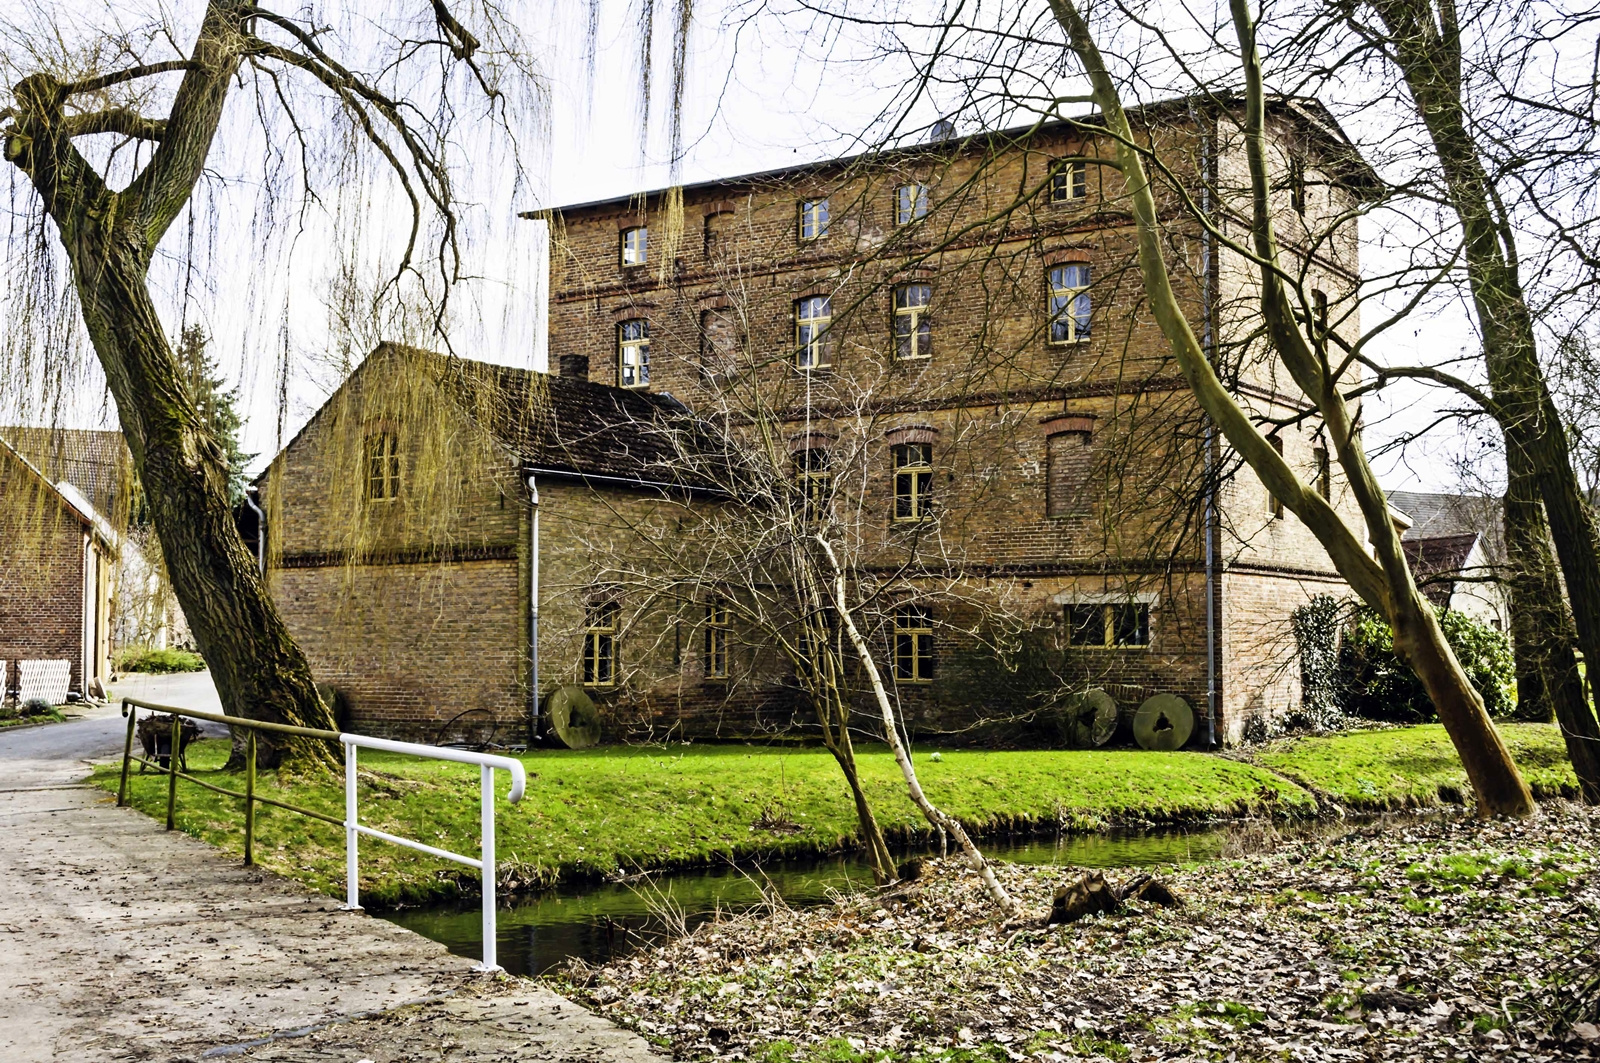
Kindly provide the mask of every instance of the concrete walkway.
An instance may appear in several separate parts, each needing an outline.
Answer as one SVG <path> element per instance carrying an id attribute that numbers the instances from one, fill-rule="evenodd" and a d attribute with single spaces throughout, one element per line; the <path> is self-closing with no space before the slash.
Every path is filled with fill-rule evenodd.
<path id="1" fill-rule="evenodd" d="M 87 710 L 82 719 L 0 736 L 0 1060 L 184 1060 L 225 1057 L 283 1061 L 566 1060 L 660 1063 L 641 1039 L 524 980 L 472 975 L 470 961 L 451 955 L 442 946 L 379 919 L 337 910 L 337 903 L 270 874 L 240 866 L 235 859 L 130 809 L 115 808 L 113 797 L 81 785 L 91 759 L 120 753 L 124 724 L 115 707 Z M 137 697 L 200 708 L 209 685 L 184 677 L 165 688 L 152 680 Z"/>

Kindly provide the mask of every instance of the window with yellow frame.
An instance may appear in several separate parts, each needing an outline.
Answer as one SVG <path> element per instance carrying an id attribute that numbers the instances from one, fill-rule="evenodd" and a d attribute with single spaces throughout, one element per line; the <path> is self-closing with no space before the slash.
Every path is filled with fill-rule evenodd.
<path id="1" fill-rule="evenodd" d="M 896 681 L 904 683 L 931 683 L 934 677 L 935 659 L 934 629 L 930 612 L 926 607 L 914 604 L 896 606 L 894 614 L 894 664 Z"/>
<path id="2" fill-rule="evenodd" d="M 708 679 L 728 678 L 729 673 L 728 643 L 729 637 L 729 612 L 724 602 L 712 602 L 705 607 L 703 674 Z"/>
<path id="3" fill-rule="evenodd" d="M 620 605 L 615 599 L 602 599 L 591 602 L 586 612 L 581 678 L 583 686 L 599 688 L 614 686 L 616 682 L 617 646 L 620 617 Z"/>

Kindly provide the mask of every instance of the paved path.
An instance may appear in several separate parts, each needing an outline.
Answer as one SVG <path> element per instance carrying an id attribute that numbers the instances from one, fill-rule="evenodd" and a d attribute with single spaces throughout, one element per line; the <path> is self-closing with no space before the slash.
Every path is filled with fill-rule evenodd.
<path id="1" fill-rule="evenodd" d="M 643 1041 L 528 981 L 471 975 L 469 961 L 449 954 L 443 947 L 382 920 L 337 910 L 336 902 L 234 860 L 133 810 L 115 808 L 112 797 L 81 785 L 90 758 L 119 753 L 125 726 L 115 706 L 84 710 L 83 719 L 0 735 L 0 1058 L 8 1063 L 42 1060 L 186 1060 L 229 1056 L 251 1060 L 407 1061 L 570 1060 L 640 1063 L 655 1059 Z M 149 700 L 202 708 L 210 683 L 184 677 L 146 685 Z"/>

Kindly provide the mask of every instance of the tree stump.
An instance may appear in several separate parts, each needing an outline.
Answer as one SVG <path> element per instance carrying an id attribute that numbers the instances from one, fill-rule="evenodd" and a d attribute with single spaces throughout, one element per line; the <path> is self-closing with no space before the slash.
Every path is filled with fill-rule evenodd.
<path id="1" fill-rule="evenodd" d="M 1051 925 L 1070 923 L 1097 913 L 1117 913 L 1128 902 L 1134 901 L 1168 907 L 1181 907 L 1182 901 L 1162 880 L 1150 875 L 1140 875 L 1120 890 L 1108 883 L 1100 871 L 1086 873 L 1075 880 L 1057 888 L 1046 924 Z"/>

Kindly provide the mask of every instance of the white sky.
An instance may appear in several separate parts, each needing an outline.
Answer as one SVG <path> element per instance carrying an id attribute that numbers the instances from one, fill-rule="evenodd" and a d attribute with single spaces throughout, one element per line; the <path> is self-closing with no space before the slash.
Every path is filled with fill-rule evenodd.
<path id="1" fill-rule="evenodd" d="M 592 83 L 584 61 L 584 2 L 564 0 L 551 7 L 525 2 L 523 31 L 531 39 L 549 85 L 548 136 L 523 146 L 530 184 L 514 189 L 487 149 L 462 168 L 461 181 L 478 235 L 480 282 L 459 293 L 478 327 L 462 331 L 458 350 L 475 358 L 542 368 L 545 350 L 539 324 L 543 290 L 542 234 L 538 226 L 514 218 L 522 209 L 616 196 L 670 182 L 663 106 L 652 112 L 650 144 L 640 144 L 637 35 L 631 20 L 640 0 L 605 0 Z M 687 182 L 824 158 L 860 148 L 851 139 L 872 123 L 884 101 L 883 88 L 901 83 L 908 72 L 891 62 L 829 65 L 796 62 L 780 34 L 727 30 L 710 4 L 698 5 L 683 126 L 687 150 L 679 176 Z M 316 408 L 337 380 L 337 370 L 316 356 L 328 348 L 328 300 L 335 257 L 328 249 L 330 219 L 285 241 L 282 253 L 262 271 L 252 260 L 248 233 L 238 229 L 209 250 L 212 281 L 191 287 L 187 308 L 175 278 L 157 295 L 174 333 L 179 315 L 204 320 L 230 377 L 240 382 L 248 420 L 245 443 L 260 465 Z M 1390 488 L 1450 489 L 1459 483 L 1454 464 L 1474 443 L 1447 429 L 1435 439 L 1378 461 Z M 1396 360 L 1435 360 L 1443 350 L 1475 349 L 1464 315 L 1447 310 L 1394 334 L 1384 352 Z M 1420 386 L 1396 384 L 1368 405 L 1369 445 L 1431 419 L 1431 409 L 1449 402 Z M 79 424 L 102 420 L 109 409 L 102 384 L 87 379 L 78 389 L 71 418 Z M 667 7 L 658 0 L 656 81 L 663 86 L 668 77 L 671 25 Z M 371 212 L 401 221 L 394 202 L 381 187 L 372 193 Z M 280 361 L 288 350 L 287 406 L 279 418 Z M 181 250 L 182 222 L 169 235 L 166 247 Z M 370 250 L 362 258 L 369 269 L 382 253 Z M 1371 241 L 1370 258 L 1382 259 L 1382 251 Z"/>

